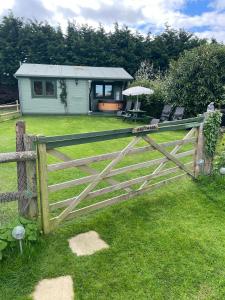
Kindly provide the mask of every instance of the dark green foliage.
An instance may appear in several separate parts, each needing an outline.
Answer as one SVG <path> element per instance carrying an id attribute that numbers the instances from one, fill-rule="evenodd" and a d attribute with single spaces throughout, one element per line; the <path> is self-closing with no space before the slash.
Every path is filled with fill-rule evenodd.
<path id="1" fill-rule="evenodd" d="M 2 228 L 0 228 L 0 260 L 1 260 L 3 255 L 3 251 L 7 248 L 13 248 L 17 244 L 16 240 L 12 237 L 12 231 L 14 227 L 19 225 L 23 225 L 25 229 L 25 236 L 24 241 L 27 243 L 32 242 L 37 240 L 38 228 L 37 223 L 33 221 L 25 219 L 25 218 L 20 217 L 16 220 L 10 225 L 6 227 Z"/>
<path id="2" fill-rule="evenodd" d="M 213 158 L 215 153 L 218 140 L 220 132 L 221 117 L 221 113 L 219 111 L 215 111 L 215 112 L 208 113 L 207 117 L 204 123 L 204 129 L 203 129 L 205 140 L 205 151 L 207 156 L 211 158 Z"/>
<path id="3" fill-rule="evenodd" d="M 191 49 L 205 42 L 182 30 L 177 31 L 167 27 L 166 30 L 155 38 L 149 35 L 145 37 L 138 32 L 133 32 L 125 25 L 121 27 L 116 23 L 112 32 L 107 33 L 101 25 L 96 29 L 87 25 L 80 26 L 75 23 L 68 22 L 66 35 L 63 34 L 60 27 L 55 28 L 46 22 L 39 22 L 15 17 L 11 12 L 8 16 L 3 17 L 0 23 L 0 87 L 6 85 L 16 91 L 17 87 L 17 82 L 13 75 L 19 67 L 20 62 L 54 64 L 101 66 L 122 67 L 134 75 L 143 60 L 150 60 L 156 70 L 160 69 L 164 71 L 168 68 L 170 59 L 177 59 L 181 53 L 185 50 Z M 0 88 L 0 103 L 2 98 Z"/>
<path id="4" fill-rule="evenodd" d="M 179 106 L 184 106 L 187 115 L 190 116 L 206 111 L 207 106 L 210 102 L 214 102 L 218 104 L 223 103 L 224 99 L 224 91 L 225 77 L 224 73 L 225 65 L 225 48 L 223 45 L 211 44 L 207 44 L 193 49 L 182 54 L 178 60 L 171 63 L 169 72 L 166 78 L 165 85 L 166 95 L 167 101 Z"/>
<path id="5" fill-rule="evenodd" d="M 215 174 L 219 174 L 219 171 L 221 167 L 225 167 L 225 144 L 223 138 L 222 140 L 221 138 L 220 143 L 218 143 L 218 147 L 217 147 L 213 162 L 213 170 Z"/>
<path id="6" fill-rule="evenodd" d="M 159 78 L 158 78 L 154 80 L 136 80 L 132 82 L 131 86 L 141 86 L 155 90 L 153 91 L 155 92 L 151 95 L 143 95 L 139 96 L 139 100 L 141 101 L 141 109 L 147 111 L 147 115 L 154 117 L 160 117 L 164 105 L 164 101 L 163 84 L 163 80 Z"/>
<path id="7" fill-rule="evenodd" d="M 154 65 L 155 69 L 159 69 L 162 71 L 166 71 L 168 68 L 171 60 L 176 60 L 183 51 L 192 49 L 206 43 L 206 40 L 204 39 L 201 40 L 192 33 L 187 32 L 181 29 L 177 30 L 173 29 L 166 25 L 165 31 L 161 34 L 152 39 L 152 38 L 148 40 L 149 46 L 147 49 L 147 54 L 146 58 L 152 61 Z"/>

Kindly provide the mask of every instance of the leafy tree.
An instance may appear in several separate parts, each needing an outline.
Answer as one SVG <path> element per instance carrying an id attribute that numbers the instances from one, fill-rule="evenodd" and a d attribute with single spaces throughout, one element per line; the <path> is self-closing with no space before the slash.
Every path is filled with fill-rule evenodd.
<path id="1" fill-rule="evenodd" d="M 223 103 L 224 99 L 224 93 L 225 75 L 224 71 L 225 67 L 225 46 L 216 44 L 206 44 L 198 47 L 184 53 L 178 60 L 171 63 L 169 71 L 165 81 L 165 90 L 166 100 L 177 105 L 184 106 L 188 115 L 194 115 L 206 111 L 207 106 L 210 102 Z"/>
<path id="2" fill-rule="evenodd" d="M 16 85 L 16 81 L 13 75 L 15 71 L 19 66 L 19 62 L 20 62 L 23 55 L 21 41 L 21 34 L 23 26 L 23 20 L 14 17 L 11 12 L 7 17 L 3 17 L 2 23 L 0 25 L 0 71 L 1 69 L 0 76 L 0 80 L 2 84 L 10 85 Z"/>
<path id="3" fill-rule="evenodd" d="M 144 61 L 142 61 L 139 68 L 134 75 L 134 78 L 137 80 L 145 80 L 154 79 L 156 77 L 156 73 L 154 69 L 153 64 L 146 60 Z"/>
<path id="4" fill-rule="evenodd" d="M 114 29 L 114 31 L 110 33 L 109 37 L 110 41 L 110 52 L 109 65 L 116 67 L 124 67 L 127 71 L 133 75 L 136 71 L 140 63 L 144 59 L 141 57 L 145 55 L 145 43 L 144 45 L 145 40 L 143 36 L 138 32 L 132 33 L 130 29 L 124 25 L 121 29 L 116 22 Z"/>
<path id="5" fill-rule="evenodd" d="M 185 51 L 185 50 L 189 50 L 196 47 L 206 43 L 206 39 L 200 39 L 192 33 L 187 32 L 182 29 L 178 30 L 172 29 L 168 26 L 166 26 L 165 31 L 158 35 L 152 38 L 149 36 L 146 42 L 147 51 L 146 58 L 153 62 L 156 69 L 160 69 L 161 71 L 165 71 L 168 69 L 170 60 L 177 60 L 181 53 Z"/>
<path id="6" fill-rule="evenodd" d="M 15 100 L 17 97 L 17 82 L 13 75 L 19 67 L 20 62 L 38 63 L 100 66 L 123 67 L 132 75 L 136 73 L 142 61 L 148 61 L 152 62 L 151 71 L 153 75 L 158 72 L 159 69 L 165 72 L 168 68 L 171 59 L 178 59 L 179 55 L 185 50 L 191 49 L 205 42 L 182 30 L 177 31 L 166 27 L 165 31 L 155 37 L 149 34 L 146 37 L 138 32 L 133 32 L 125 25 L 121 27 L 116 23 L 112 32 L 106 32 L 102 24 L 96 29 L 87 25 L 78 26 L 75 22 L 69 22 L 67 28 L 66 34 L 63 33 L 60 27 L 53 27 L 47 22 L 40 22 L 33 20 L 27 20 L 15 17 L 12 12 L 0 20 L 0 101 L 4 98 Z M 5 98 L 5 94 L 7 90 L 11 93 Z"/>

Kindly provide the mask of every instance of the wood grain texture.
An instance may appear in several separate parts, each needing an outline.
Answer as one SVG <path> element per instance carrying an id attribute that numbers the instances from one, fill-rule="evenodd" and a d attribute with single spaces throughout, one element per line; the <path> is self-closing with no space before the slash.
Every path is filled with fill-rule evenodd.
<path id="1" fill-rule="evenodd" d="M 47 160 L 46 145 L 44 144 L 38 144 L 37 148 L 38 154 L 38 159 L 39 179 L 40 199 L 41 212 L 42 220 L 42 228 L 44 233 L 46 234 L 50 232 L 49 213 L 48 189 L 48 185 L 47 180 L 48 180 L 47 175 Z"/>
<path id="2" fill-rule="evenodd" d="M 188 143 L 194 141 L 196 144 L 196 137 L 192 138 L 191 138 L 195 131 L 195 128 L 192 128 L 185 136 L 181 141 L 183 141 L 183 143 L 181 143 L 175 146 L 173 150 L 169 153 L 172 155 L 175 155 L 182 147 L 182 146 L 188 142 Z M 153 174 L 160 172 L 164 167 L 166 164 L 166 162 L 161 162 L 158 167 L 153 171 Z M 150 182 L 147 180 L 140 186 L 140 190 L 142 188 Z"/>
<path id="3" fill-rule="evenodd" d="M 140 183 L 146 180 L 147 180 L 163 176 L 177 172 L 181 168 L 177 167 L 173 167 L 154 174 L 153 173 L 126 181 L 122 182 L 110 187 L 106 187 L 101 189 L 90 192 L 87 199 L 93 198 L 98 196 L 118 190 L 122 189 L 125 187 Z M 50 204 L 50 210 L 53 211 L 59 208 L 65 207 L 71 203 L 76 197 L 75 197 L 68 199 Z M 192 162 L 186 163 L 185 166 L 189 166 L 193 164 L 193 160 Z"/>
<path id="4" fill-rule="evenodd" d="M 72 161 L 72 158 L 71 158 L 67 155 L 58 150 L 54 149 L 47 151 L 47 153 L 54 156 L 67 163 Z M 77 168 L 86 173 L 93 175 L 95 175 L 99 173 L 98 171 L 85 164 L 77 166 Z M 106 178 L 106 181 L 111 185 L 113 185 L 117 183 L 117 181 L 115 179 L 111 178 Z M 125 191 L 130 191 L 130 189 L 128 189 Z"/>
<path id="5" fill-rule="evenodd" d="M 120 153 L 120 154 L 105 167 L 102 172 L 101 172 L 97 175 L 93 177 L 95 177 L 91 183 L 78 195 L 76 199 L 74 199 L 64 211 L 59 215 L 55 221 L 55 225 L 57 225 L 62 222 L 73 209 L 84 199 L 88 196 L 88 195 L 97 185 L 112 169 L 118 162 L 122 160 L 122 159 L 134 146 L 141 139 L 137 137 L 135 137 Z"/>
<path id="6" fill-rule="evenodd" d="M 27 190 L 33 194 L 33 197 L 30 198 L 26 209 L 26 214 L 27 218 L 32 219 L 37 219 L 38 215 L 38 207 L 37 186 L 37 170 L 36 161 L 35 159 L 33 160 L 27 160 L 26 163 L 27 184 Z M 24 141 L 25 149 L 28 151 L 35 150 L 35 151 L 32 152 L 35 152 L 36 154 L 36 147 L 34 143 L 35 137 L 33 136 L 24 135 Z"/>
<path id="7" fill-rule="evenodd" d="M 111 153 L 107 153 L 95 156 L 88 157 L 79 159 L 65 161 L 64 157 L 65 157 L 63 153 L 63 155 L 58 155 L 59 151 L 55 149 L 50 149 L 52 150 L 47 150 L 48 153 L 54 156 L 59 158 L 60 160 L 64 160 L 64 161 L 65 162 L 48 165 L 48 171 L 51 172 L 64 169 L 76 167 L 93 163 L 111 159 L 115 158 L 120 152 L 120 151 L 113 152 Z M 184 145 L 190 143 L 194 143 L 196 142 L 196 138 L 192 138 L 184 140 L 179 140 L 162 143 L 159 144 L 160 146 L 165 147 L 169 147 L 179 145 Z M 150 146 L 146 146 L 134 148 L 126 155 L 132 155 L 144 153 L 153 150 L 152 146 L 148 145 Z"/>
<path id="8" fill-rule="evenodd" d="M 193 178 L 195 178 L 192 172 L 187 168 L 186 168 L 184 164 L 179 161 L 176 157 L 168 152 L 163 148 L 160 146 L 152 139 L 148 136 L 144 136 L 143 139 L 150 144 L 156 149 L 160 152 L 167 157 L 167 159 L 173 162 L 178 166 L 179 166 L 181 170 L 185 171 L 187 174 Z"/>
<path id="9" fill-rule="evenodd" d="M 105 177 L 106 178 L 111 177 L 122 174 L 123 173 L 134 171 L 142 168 L 146 168 L 156 164 L 159 164 L 163 162 L 168 162 L 168 158 L 164 157 L 165 158 L 160 158 L 139 163 L 115 169 L 109 172 Z M 96 178 L 96 175 L 91 175 L 84 177 L 64 182 L 51 185 L 48 187 L 49 191 L 50 192 L 54 192 L 62 189 L 69 188 L 74 186 L 91 182 Z M 194 154 L 194 150 L 190 150 L 185 152 L 180 153 L 175 156 L 177 158 L 186 157 Z"/>
<path id="10" fill-rule="evenodd" d="M 83 208 L 72 211 L 66 216 L 66 220 L 86 214 L 96 210 L 102 208 L 118 203 L 123 202 L 132 198 L 140 195 L 147 192 L 151 192 L 169 183 L 170 182 L 175 181 L 184 177 L 186 175 L 184 174 L 180 174 L 182 175 L 175 176 L 173 177 L 159 182 L 146 187 L 140 190 L 130 192 L 130 193 L 120 195 L 97 203 Z M 57 216 L 56 218 L 53 218 L 49 221 L 53 224 L 55 224 L 57 220 Z"/>

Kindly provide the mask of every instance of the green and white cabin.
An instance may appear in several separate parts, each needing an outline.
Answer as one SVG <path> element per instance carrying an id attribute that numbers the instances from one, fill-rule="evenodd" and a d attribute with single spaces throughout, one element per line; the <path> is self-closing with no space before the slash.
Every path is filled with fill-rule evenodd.
<path id="1" fill-rule="evenodd" d="M 14 75 L 18 80 L 19 98 L 22 114 L 85 114 L 93 112 L 99 113 L 104 112 L 115 112 L 123 107 L 123 99 L 122 90 L 126 88 L 129 81 L 134 78 L 122 68 L 100 67 L 77 66 L 59 65 L 33 64 L 23 63 Z"/>

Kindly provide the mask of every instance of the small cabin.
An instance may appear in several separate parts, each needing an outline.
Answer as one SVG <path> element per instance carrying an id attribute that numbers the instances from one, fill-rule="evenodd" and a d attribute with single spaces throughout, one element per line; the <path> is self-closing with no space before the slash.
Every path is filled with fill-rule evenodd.
<path id="1" fill-rule="evenodd" d="M 59 65 L 33 64 L 23 63 L 14 75 L 18 80 L 19 98 L 22 114 L 82 114 L 107 112 L 112 113 L 122 109 L 124 103 L 122 92 L 133 78 L 131 75 L 122 68 L 100 67 L 78 66 Z"/>

